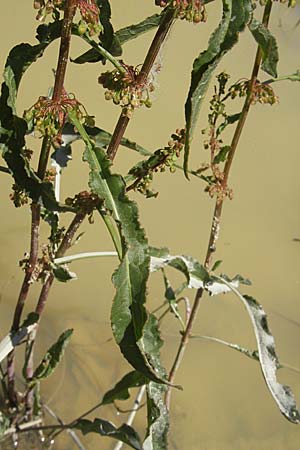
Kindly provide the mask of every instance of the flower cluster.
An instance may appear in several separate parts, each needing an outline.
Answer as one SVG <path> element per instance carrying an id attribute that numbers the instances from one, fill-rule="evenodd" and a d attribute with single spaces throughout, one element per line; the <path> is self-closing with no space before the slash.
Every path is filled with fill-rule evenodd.
<path id="1" fill-rule="evenodd" d="M 270 85 L 266 83 L 262 83 L 256 80 L 252 88 L 251 97 L 251 104 L 255 104 L 257 103 L 273 105 L 273 104 L 278 103 L 278 98 L 275 94 L 274 91 Z M 241 80 L 230 87 L 230 95 L 233 100 L 236 96 L 243 97 L 247 95 L 249 87 L 250 81 L 248 80 Z"/>
<path id="2" fill-rule="evenodd" d="M 49 136 L 54 142 L 54 144 L 60 145 L 61 143 L 60 133 L 67 119 L 68 113 L 71 110 L 75 110 L 80 120 L 84 115 L 81 109 L 82 105 L 75 99 L 73 95 L 68 94 L 64 91 L 60 98 L 57 100 L 53 100 L 47 97 L 41 96 L 35 104 L 28 110 L 24 112 L 24 117 L 28 124 L 29 129 L 33 129 L 43 136 Z"/>
<path id="3" fill-rule="evenodd" d="M 125 72 L 118 71 L 117 69 L 103 73 L 99 76 L 98 81 L 106 90 L 105 97 L 108 100 L 112 100 L 116 105 L 120 105 L 123 109 L 124 114 L 130 117 L 134 109 L 144 105 L 147 107 L 151 107 L 150 93 L 154 91 L 154 86 L 153 82 L 139 83 L 138 78 L 139 72 L 137 68 L 122 63 Z"/>
<path id="4" fill-rule="evenodd" d="M 36 19 L 41 21 L 45 20 L 46 17 L 51 14 L 54 18 L 59 18 L 60 12 L 63 8 L 64 4 L 64 0 L 34 0 L 34 9 L 38 9 L 38 15 L 37 13 Z"/>
<path id="5" fill-rule="evenodd" d="M 13 192 L 9 195 L 10 201 L 11 199 L 15 206 L 16 207 L 20 207 L 26 204 L 28 204 L 29 200 L 28 196 L 24 190 L 19 186 L 17 184 L 13 184 L 12 188 Z"/>
<path id="6" fill-rule="evenodd" d="M 99 20 L 100 12 L 99 8 L 97 4 L 96 0 L 75 0 L 75 6 L 80 10 L 81 19 L 78 25 L 78 30 L 81 35 L 88 32 L 91 36 L 99 33 L 104 30 Z M 64 8 L 65 2 L 64 0 L 34 0 L 34 8 L 38 10 L 37 19 L 42 21 L 46 19 L 47 16 L 51 14 L 55 20 L 60 19 L 60 11 Z"/>
<path id="7" fill-rule="evenodd" d="M 164 7 L 168 6 L 174 8 L 175 13 L 175 17 L 183 20 L 184 19 L 194 23 L 205 22 L 207 18 L 207 16 L 203 0 L 156 0 L 155 4 L 159 6 Z"/>
<path id="8" fill-rule="evenodd" d="M 100 12 L 97 5 L 96 0 L 77 0 L 82 20 L 80 21 L 78 29 L 80 34 L 87 32 L 92 36 L 97 35 L 104 29 L 99 21 Z"/>
<path id="9" fill-rule="evenodd" d="M 176 169 L 175 164 L 184 146 L 185 140 L 185 129 L 177 129 L 175 133 L 171 135 L 171 140 L 169 141 L 167 146 L 154 152 L 147 160 L 143 161 L 135 166 L 129 171 L 129 175 L 132 175 L 136 179 L 131 185 L 127 187 L 127 191 L 131 190 L 135 190 L 143 194 L 148 198 L 155 197 L 159 194 L 150 190 L 150 185 L 153 179 L 154 172 L 164 172 L 168 168 L 172 174 Z"/>
<path id="10" fill-rule="evenodd" d="M 82 213 L 83 215 L 87 215 L 91 224 L 92 218 L 93 211 L 101 206 L 103 202 L 96 194 L 86 191 L 82 191 L 77 194 L 72 198 L 67 198 L 65 201 L 66 205 L 74 207 L 77 211 Z"/>

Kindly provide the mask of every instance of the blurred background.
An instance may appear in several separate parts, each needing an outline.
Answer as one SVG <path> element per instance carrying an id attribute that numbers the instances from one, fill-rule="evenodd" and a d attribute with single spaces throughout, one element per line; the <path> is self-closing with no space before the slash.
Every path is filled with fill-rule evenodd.
<path id="1" fill-rule="evenodd" d="M 280 360 L 300 369 L 300 307 L 299 303 L 300 271 L 300 156 L 299 147 L 300 83 L 281 82 L 273 86 L 280 102 L 274 107 L 258 105 L 251 110 L 233 166 L 229 182 L 234 191 L 234 200 L 225 202 L 216 258 L 222 260 L 222 271 L 230 276 L 239 273 L 251 280 L 253 285 L 244 291 L 258 300 L 267 312 Z M 283 419 L 266 387 L 258 364 L 233 351 L 212 342 L 193 340 L 189 345 L 176 379 L 185 391 L 173 391 L 170 441 L 170 448 L 183 450 L 296 450 L 299 446 L 300 428 Z M 98 402 L 106 391 L 131 369 L 123 359 L 113 341 L 109 323 L 110 308 L 114 292 L 110 276 L 117 265 L 115 258 L 74 262 L 70 269 L 77 273 L 78 279 L 67 284 L 56 283 L 52 290 L 39 332 L 40 338 L 36 355 L 37 361 L 65 328 L 73 327 L 75 332 L 60 368 L 42 387 L 42 398 L 66 423 Z M 125 135 L 151 151 L 164 146 L 175 129 L 184 126 L 184 104 L 188 89 L 193 59 L 206 47 L 208 39 L 221 17 L 221 2 L 216 1 L 207 7 L 208 23 L 195 26 L 178 21 L 173 28 L 161 54 L 162 70 L 159 76 L 153 107 L 136 111 Z M 186 180 L 180 170 L 173 174 L 157 174 L 152 187 L 160 192 L 157 199 L 146 199 L 138 194 L 130 194 L 139 203 L 141 220 L 152 246 L 167 246 L 172 254 L 188 254 L 203 262 L 206 251 L 214 203 L 204 191 L 204 183 L 197 179 Z M 8 332 L 23 275 L 17 264 L 29 247 L 30 214 L 28 208 L 16 209 L 9 200 L 11 181 L 7 175 L 1 173 L 0 272 L 0 339 Z M 255 343 L 250 321 L 242 305 L 231 295 L 204 298 L 193 333 L 214 336 L 254 349 Z M 118 107 L 104 100 L 103 89 L 97 82 L 98 74 L 110 68 L 99 63 L 79 66 L 69 63 L 65 88 L 74 94 L 96 118 L 96 125 L 112 132 L 120 111 Z M 291 73 L 300 67 L 300 27 L 296 26 L 300 16 L 300 6 L 290 9 L 276 2 L 270 26 L 278 41 L 280 53 L 279 76 Z M 21 42 L 35 43 L 36 14 L 29 0 L 12 7 L 10 1 L 2 4 L 2 33 L 0 57 L 2 71 L 10 48 Z M 56 67 L 59 41 L 46 50 L 44 58 L 35 63 L 23 78 L 19 94 L 18 111 L 20 115 L 53 85 L 52 69 Z M 232 82 L 250 76 L 256 50 L 252 36 L 246 31 L 233 51 L 223 59 L 216 72 L 229 71 Z M 147 16 L 159 11 L 153 1 L 125 0 L 111 0 L 114 30 L 140 21 Z M 62 178 L 62 199 L 86 188 L 88 169 L 81 161 L 83 146 L 77 142 L 73 149 L 73 158 Z M 84 234 L 73 252 L 114 250 L 104 227 L 96 216 L 94 225 L 84 224 Z M 172 315 L 163 325 L 164 348 L 162 356 L 165 367 L 170 368 L 180 339 L 178 323 Z M 122 57 L 127 64 L 136 65 L 141 64 L 155 32 L 150 32 L 125 45 Z M 203 149 L 201 131 L 207 124 L 207 102 L 201 112 L 193 143 L 190 167 L 197 169 L 209 154 Z M 163 284 L 160 274 L 151 276 L 149 288 L 149 310 L 163 302 Z M 115 171 L 124 173 L 141 158 L 134 152 L 121 148 L 116 158 Z M 280 381 L 291 386 L 300 401 L 300 373 L 281 368 L 279 372 Z M 114 442 L 94 436 L 83 439 L 87 448 L 113 449 Z M 118 414 L 114 408 L 108 407 L 95 414 L 117 424 L 126 421 L 127 414 Z M 77 449 L 69 436 L 58 438 L 54 448 L 68 450 Z M 72 59 L 88 49 L 79 38 L 73 38 L 71 52 Z M 40 286 L 35 285 L 25 306 L 27 313 L 34 308 Z M 41 140 L 30 138 L 30 146 L 38 156 Z M 138 416 L 135 423 L 141 434 L 144 429 L 143 418 Z M 45 242 L 50 231 L 44 225 L 41 242 Z M 69 223 L 71 216 L 62 216 L 62 223 Z M 172 273 L 170 278 L 175 282 L 182 280 Z M 192 301 L 195 292 L 190 291 L 186 293 Z M 206 98 L 212 93 L 214 78 Z M 130 402 L 120 407 L 130 408 Z"/>

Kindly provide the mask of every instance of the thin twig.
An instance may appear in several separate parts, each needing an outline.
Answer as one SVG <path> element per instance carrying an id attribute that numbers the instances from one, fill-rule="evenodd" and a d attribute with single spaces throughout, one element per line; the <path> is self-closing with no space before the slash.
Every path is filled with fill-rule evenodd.
<path id="1" fill-rule="evenodd" d="M 140 389 L 134 402 L 133 407 L 130 413 L 126 422 L 127 426 L 131 426 L 134 420 L 138 410 L 140 409 L 140 405 L 142 401 L 146 389 L 146 385 L 142 385 Z M 120 441 L 119 440 L 113 449 L 114 450 L 121 450 L 121 447 L 122 449 L 124 443 Z"/>
<path id="2" fill-rule="evenodd" d="M 147 54 L 140 72 L 136 81 L 140 85 L 145 84 L 155 61 L 161 48 L 163 43 L 167 36 L 174 19 L 174 12 L 171 7 L 166 13 L 163 18 L 160 24 L 153 40 L 151 44 Z M 113 161 L 115 157 L 121 141 L 123 137 L 127 127 L 130 120 L 129 117 L 121 112 L 120 116 L 114 131 L 109 145 L 107 150 L 107 154 L 109 158 Z"/>
<path id="3" fill-rule="evenodd" d="M 251 100 L 253 87 L 256 81 L 262 58 L 262 52 L 260 46 L 258 46 L 254 63 L 251 77 L 247 94 L 241 114 L 237 125 L 235 131 L 224 169 L 224 176 L 221 187 L 226 188 L 232 163 L 248 114 L 251 104 Z M 169 374 L 169 382 L 173 384 L 176 373 L 180 365 L 191 334 L 194 323 L 195 322 L 201 299 L 203 295 L 204 289 L 200 287 L 196 294 L 190 317 L 185 330 L 182 336 L 181 341 L 176 356 Z M 216 249 L 216 243 L 218 239 L 220 226 L 220 220 L 222 212 L 223 202 L 223 198 L 216 200 L 207 252 L 204 265 L 208 269 L 211 263 L 212 257 Z M 264 10 L 262 23 L 267 29 L 269 21 L 272 5 L 272 1 L 268 0 Z M 168 409 L 170 408 L 171 389 L 167 390 L 165 402 Z"/>

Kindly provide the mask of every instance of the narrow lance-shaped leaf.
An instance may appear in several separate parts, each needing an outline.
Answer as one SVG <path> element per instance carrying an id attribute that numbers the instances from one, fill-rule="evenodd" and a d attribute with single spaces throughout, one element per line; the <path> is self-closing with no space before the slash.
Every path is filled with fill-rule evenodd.
<path id="1" fill-rule="evenodd" d="M 150 332 L 147 336 L 143 331 L 147 324 L 148 316 L 145 306 L 146 296 L 146 285 L 149 273 L 150 258 L 148 252 L 148 245 L 144 231 L 139 224 L 137 207 L 135 203 L 129 200 L 125 193 L 125 183 L 121 176 L 111 174 L 109 166 L 111 164 L 106 155 L 101 149 L 95 147 L 82 125 L 74 114 L 70 113 L 69 118 L 80 134 L 86 145 L 86 150 L 84 154 L 84 160 L 88 162 L 90 169 L 89 185 L 93 192 L 103 199 L 105 208 L 109 211 L 104 217 L 111 215 L 118 227 L 119 238 L 122 243 L 122 248 L 120 256 L 121 262 L 113 277 L 113 282 L 116 289 L 116 294 L 112 306 L 111 317 L 112 329 L 115 339 L 128 362 L 136 369 L 152 380 L 167 383 L 167 380 L 161 379 L 158 375 L 156 369 L 151 360 L 151 355 L 144 352 L 148 339 L 152 339 Z M 103 216 L 103 212 L 99 211 Z"/>
<path id="2" fill-rule="evenodd" d="M 64 353 L 64 351 L 73 333 L 73 329 L 69 329 L 62 333 L 56 343 L 51 346 L 45 355 L 43 359 L 34 372 L 32 382 L 35 383 L 40 380 L 47 378 L 51 375 L 59 363 Z"/>
<path id="3" fill-rule="evenodd" d="M 151 258 L 150 271 L 154 272 L 163 268 L 169 266 L 181 272 L 187 279 L 186 287 L 196 289 L 202 288 L 208 291 L 212 295 L 217 295 L 221 293 L 225 293 L 230 291 L 230 288 L 215 278 L 210 276 L 206 269 L 196 260 L 189 256 L 177 255 L 174 256 L 170 255 L 167 249 L 157 249 L 151 248 L 150 250 Z M 238 287 L 240 283 L 250 285 L 250 281 L 245 279 L 239 275 L 237 275 L 233 278 L 227 280 L 231 286 Z"/>
<path id="4" fill-rule="evenodd" d="M 96 433 L 100 435 L 112 438 L 125 443 L 135 450 L 143 450 L 140 438 L 133 428 L 125 424 L 121 425 L 118 429 L 113 423 L 102 419 L 97 418 L 92 421 L 86 419 L 82 419 L 76 422 L 76 423 L 72 428 L 78 429 L 85 435 L 91 433 Z"/>
<path id="5" fill-rule="evenodd" d="M 195 127 L 203 100 L 209 84 L 212 74 L 222 57 L 237 43 L 240 31 L 241 33 L 249 21 L 252 8 L 250 0 L 233 1 L 231 0 L 223 0 L 223 14 L 221 22 L 210 38 L 207 50 L 201 53 L 198 58 L 194 61 L 191 77 L 191 84 L 185 106 L 186 128 L 186 137 L 184 161 L 184 168 L 186 177 L 188 178 L 188 164 L 190 147 Z"/>
<path id="6" fill-rule="evenodd" d="M 122 45 L 131 40 L 136 38 L 154 28 L 158 26 L 161 19 L 161 15 L 155 14 L 136 24 L 132 25 L 121 29 L 116 32 L 113 37 L 112 46 L 103 46 L 114 56 L 119 56 L 122 54 L 121 47 Z M 89 63 L 93 63 L 101 61 L 103 58 L 95 48 L 92 48 L 87 51 L 71 61 L 78 64 Z M 116 48 L 120 50 L 116 52 Z M 102 40 L 100 44 L 103 44 Z"/>
<path id="7" fill-rule="evenodd" d="M 248 26 L 255 40 L 260 47 L 262 52 L 262 63 L 261 68 L 267 73 L 272 76 L 276 78 L 277 76 L 277 66 L 279 59 L 278 48 L 275 37 L 271 34 L 270 30 L 263 25 L 263 24 L 253 17 L 249 25 Z"/>
<path id="8" fill-rule="evenodd" d="M 147 431 L 145 440 L 143 444 L 143 450 L 164 450 L 168 448 L 167 436 L 169 428 L 169 416 L 167 408 L 164 401 L 167 387 L 163 384 L 161 384 L 151 381 L 147 386 Z M 157 372 L 161 378 L 166 378 L 166 373 L 160 362 L 160 350 L 163 344 L 163 342 L 160 337 L 157 320 L 154 315 L 150 315 L 145 327 L 145 334 L 149 334 L 149 338 L 145 340 L 145 346 L 144 351 L 148 354 L 150 354 L 152 363 L 156 368 Z"/>
<path id="9" fill-rule="evenodd" d="M 0 363 L 6 358 L 8 354 L 28 336 L 36 328 L 36 324 L 39 318 L 39 315 L 35 313 L 30 313 L 26 319 L 17 331 L 8 333 L 0 342 Z"/>
<path id="10" fill-rule="evenodd" d="M 112 403 L 117 400 L 126 400 L 130 397 L 129 390 L 131 388 L 135 388 L 140 387 L 147 383 L 148 383 L 148 379 L 141 373 L 136 371 L 132 371 L 124 376 L 114 387 L 114 388 L 108 391 L 103 397 L 102 401 L 102 405 L 106 405 Z"/>
<path id="11" fill-rule="evenodd" d="M 300 415 L 296 405 L 295 399 L 291 389 L 287 386 L 280 384 L 277 380 L 276 374 L 277 370 L 280 366 L 275 347 L 275 342 L 268 325 L 266 313 L 258 302 L 253 298 L 247 295 L 242 295 L 239 291 L 229 284 L 227 280 L 222 277 L 216 277 L 222 282 L 228 286 L 232 291 L 243 303 L 250 317 L 254 330 L 257 343 L 259 359 L 264 378 L 271 394 L 283 415 L 290 421 L 296 424 L 300 422 Z"/>

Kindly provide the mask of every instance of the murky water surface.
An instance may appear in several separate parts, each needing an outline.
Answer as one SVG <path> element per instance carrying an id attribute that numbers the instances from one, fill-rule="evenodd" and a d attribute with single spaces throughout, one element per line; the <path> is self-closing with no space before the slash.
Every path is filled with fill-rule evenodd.
<path id="1" fill-rule="evenodd" d="M 226 202 L 217 257 L 223 261 L 222 271 L 230 275 L 240 273 L 252 280 L 253 286 L 246 291 L 263 304 L 268 314 L 281 360 L 299 368 L 300 314 L 299 302 L 300 266 L 300 234 L 300 163 L 299 140 L 300 90 L 298 84 L 281 82 L 275 87 L 280 99 L 279 105 L 253 108 L 242 137 L 230 179 L 235 198 L 233 202 Z M 264 384 L 258 365 L 240 354 L 211 342 L 195 340 L 190 343 L 183 363 L 177 375 L 177 382 L 183 385 L 184 392 L 174 391 L 172 401 L 171 448 L 183 450 L 295 450 L 299 448 L 300 428 L 286 421 L 278 411 Z M 72 267 L 79 279 L 66 285 L 57 283 L 53 288 L 40 329 L 40 342 L 37 359 L 65 328 L 74 327 L 75 333 L 60 369 L 43 385 L 42 398 L 66 423 L 98 402 L 106 390 L 130 369 L 122 359 L 112 337 L 109 325 L 109 314 L 113 292 L 110 277 L 118 262 L 111 258 L 72 263 Z M 206 45 L 209 34 L 219 19 L 219 2 L 208 7 L 209 22 L 196 28 L 180 22 L 176 24 L 163 51 L 163 67 L 154 104 L 150 111 L 138 111 L 128 129 L 127 136 L 152 150 L 165 145 L 173 131 L 184 124 L 183 105 L 190 77 L 189 72 L 193 59 Z M 160 194 L 156 200 L 146 200 L 137 195 L 133 197 L 140 203 L 142 222 L 152 245 L 169 247 L 171 252 L 189 254 L 202 261 L 205 255 L 213 205 L 199 180 L 186 181 L 180 171 L 173 175 L 157 176 L 154 183 Z M 8 331 L 22 276 L 17 262 L 28 249 L 29 212 L 25 209 L 15 210 L 8 200 L 11 184 L 3 173 L 0 178 L 2 208 L 1 212 L 0 257 L 0 336 Z M 246 312 L 234 297 L 229 295 L 203 300 L 194 333 L 214 336 L 255 349 L 253 333 Z M 107 67 L 97 64 L 77 67 L 71 64 L 66 83 L 66 89 L 75 93 L 97 119 L 97 125 L 111 131 L 119 113 L 118 109 L 103 99 L 103 92 L 97 84 L 97 76 Z M 299 47 L 300 27 L 294 28 L 300 16 L 300 8 L 292 10 L 276 4 L 271 26 L 280 44 L 281 60 L 278 74 L 285 75 L 299 68 L 300 52 Z M 11 45 L 24 41 L 33 42 L 34 13 L 29 2 L 18 2 L 17 11 L 7 2 L 2 8 L 1 65 Z M 53 82 L 51 68 L 56 66 L 57 42 L 46 53 L 46 58 L 34 65 L 22 84 L 19 111 L 31 105 L 39 95 L 45 95 Z M 230 71 L 233 80 L 249 76 L 256 48 L 248 32 L 244 33 L 239 46 L 220 64 L 219 69 Z M 115 29 L 140 20 L 156 11 L 152 3 L 133 0 L 112 0 Z M 85 188 L 87 170 L 81 163 L 82 148 L 77 144 L 70 166 L 63 176 L 62 198 Z M 96 224 L 83 226 L 85 233 L 75 251 L 113 250 L 105 229 L 96 219 Z M 169 368 L 176 352 L 179 336 L 176 320 L 172 317 L 164 323 L 165 347 L 163 353 L 164 365 Z M 129 64 L 140 64 L 151 39 L 150 33 L 126 45 L 123 59 Z M 194 142 L 191 166 L 196 167 L 207 157 L 200 143 L 200 130 L 206 126 L 206 108 L 204 108 Z M 162 302 L 162 280 L 156 274 L 150 283 L 149 302 L 150 310 Z M 300 374 L 283 368 L 280 372 L 280 380 L 292 386 L 298 400 L 300 391 Z M 137 155 L 121 148 L 116 164 L 118 170 L 125 170 L 137 161 Z M 109 449 L 114 445 L 108 440 L 92 437 L 84 441 L 87 449 Z M 109 407 L 97 414 L 119 424 L 128 416 L 117 414 L 114 408 Z M 70 437 L 66 436 L 57 440 L 55 449 L 77 449 Z M 71 54 L 74 58 L 87 48 L 77 39 L 73 41 Z M 29 297 L 27 312 L 34 307 L 39 290 L 37 285 Z M 136 426 L 142 430 L 144 419 L 137 419 Z M 38 148 L 40 142 L 32 142 L 33 147 Z M 46 239 L 48 229 L 41 232 Z M 191 300 L 194 293 L 187 292 Z"/>

